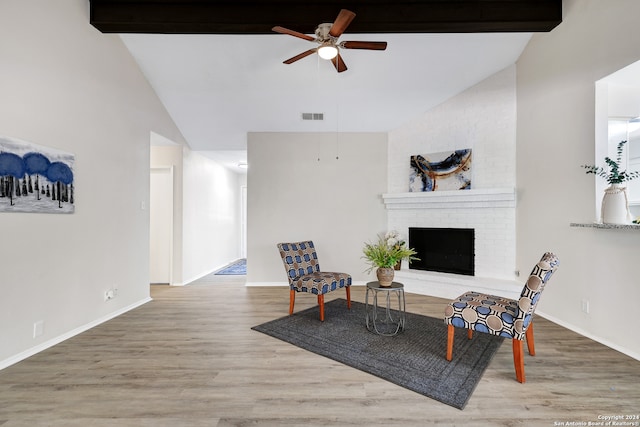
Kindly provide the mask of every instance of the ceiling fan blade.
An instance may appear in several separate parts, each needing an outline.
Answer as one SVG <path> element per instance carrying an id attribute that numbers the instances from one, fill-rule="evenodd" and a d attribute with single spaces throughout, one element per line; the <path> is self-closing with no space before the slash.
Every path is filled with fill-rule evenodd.
<path id="1" fill-rule="evenodd" d="M 332 25 L 330 30 L 329 35 L 337 39 L 346 29 L 352 21 L 355 18 L 356 14 L 346 9 L 342 9 L 336 19 Z"/>
<path id="2" fill-rule="evenodd" d="M 341 43 L 340 42 L 340 47 L 350 49 L 358 49 L 379 50 L 385 50 L 387 46 L 387 42 L 382 42 L 360 41 L 346 41 Z"/>
<path id="3" fill-rule="evenodd" d="M 283 61 L 284 64 L 290 64 L 294 62 L 304 58 L 316 52 L 318 48 L 314 48 L 308 50 L 293 57 L 287 60 Z"/>
<path id="4" fill-rule="evenodd" d="M 339 73 L 347 70 L 347 67 L 342 58 L 340 54 L 338 54 L 335 58 L 331 59 L 331 61 Z"/>
<path id="5" fill-rule="evenodd" d="M 301 33 L 291 30 L 280 26 L 276 26 L 272 28 L 273 31 L 278 33 L 290 35 L 310 41 L 314 41 L 316 40 L 314 37 Z"/>

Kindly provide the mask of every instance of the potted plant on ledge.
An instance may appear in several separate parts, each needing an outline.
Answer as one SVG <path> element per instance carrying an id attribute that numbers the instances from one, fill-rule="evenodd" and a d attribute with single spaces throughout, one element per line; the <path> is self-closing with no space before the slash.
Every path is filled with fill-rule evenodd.
<path id="1" fill-rule="evenodd" d="M 640 177 L 640 171 L 633 171 L 621 170 L 622 155 L 624 146 L 628 141 L 624 140 L 617 145 L 617 157 L 615 161 L 608 157 L 604 158 L 607 167 L 591 165 L 582 165 L 583 168 L 587 169 L 586 174 L 594 174 L 605 179 L 609 185 L 604 191 L 601 208 L 601 222 L 612 224 L 629 224 L 631 221 L 631 215 L 629 211 L 626 187 L 624 183 Z"/>
<path id="2" fill-rule="evenodd" d="M 394 267 L 402 260 L 412 261 L 420 259 L 414 256 L 417 254 L 413 249 L 407 247 L 405 242 L 401 240 L 397 232 L 392 231 L 378 236 L 378 240 L 374 243 L 366 243 L 363 249 L 364 258 L 368 261 L 371 267 L 365 271 L 369 272 L 376 267 L 376 274 L 380 285 L 386 287 L 390 286 L 393 281 L 394 275 Z"/>

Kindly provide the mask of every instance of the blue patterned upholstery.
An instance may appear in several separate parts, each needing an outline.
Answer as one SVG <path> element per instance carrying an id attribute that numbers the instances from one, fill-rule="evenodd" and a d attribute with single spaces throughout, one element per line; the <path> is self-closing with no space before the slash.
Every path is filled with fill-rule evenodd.
<path id="1" fill-rule="evenodd" d="M 532 320 L 535 309 L 546 284 L 557 268 L 559 264 L 558 258 L 552 253 L 546 252 L 534 267 L 524 287 L 518 300 L 493 295 L 474 292 L 467 292 L 448 304 L 445 310 L 444 322 L 451 327 L 465 328 L 471 331 L 477 331 L 512 339 L 522 342 L 526 336 L 530 354 L 534 355 L 533 343 Z M 449 359 L 452 346 L 448 345 L 448 357 Z M 524 369 L 522 365 L 522 378 L 518 377 L 524 382 Z M 451 343 L 454 338 L 450 336 Z M 517 373 L 519 367 L 515 366 Z"/>
<path id="2" fill-rule="evenodd" d="M 323 295 L 340 288 L 346 288 L 347 294 L 347 301 L 350 309 L 350 295 L 349 288 L 352 282 L 351 276 L 345 273 L 327 272 L 321 272 L 316 251 L 312 241 L 300 241 L 302 242 L 284 243 L 277 244 L 287 275 L 288 280 L 290 287 L 290 314 L 292 313 L 295 296 L 295 292 L 306 292 L 318 295 L 318 300 L 320 307 L 321 320 L 324 320 L 324 302 Z"/>

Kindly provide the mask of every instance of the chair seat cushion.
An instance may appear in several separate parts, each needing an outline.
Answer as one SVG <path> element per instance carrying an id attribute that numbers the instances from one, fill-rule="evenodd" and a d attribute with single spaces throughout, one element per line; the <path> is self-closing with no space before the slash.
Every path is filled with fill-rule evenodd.
<path id="1" fill-rule="evenodd" d="M 351 286 L 351 276 L 345 273 L 327 272 L 316 272 L 312 273 L 306 274 L 301 277 L 292 279 L 290 282 L 291 289 L 300 292 L 307 292 L 315 294 L 324 294 L 337 289 L 347 286 Z"/>
<path id="2" fill-rule="evenodd" d="M 522 320 L 517 319 L 518 309 L 518 301 L 502 297 L 474 292 L 467 292 L 450 303 L 445 310 L 445 323 L 457 327 L 464 328 L 510 338 L 522 339 L 524 333 Z"/>

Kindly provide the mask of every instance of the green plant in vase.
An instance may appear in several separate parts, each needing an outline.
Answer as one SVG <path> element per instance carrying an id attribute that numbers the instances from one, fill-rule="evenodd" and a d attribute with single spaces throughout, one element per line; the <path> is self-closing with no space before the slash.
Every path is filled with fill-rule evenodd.
<path id="1" fill-rule="evenodd" d="M 610 184 L 621 184 L 640 177 L 640 171 L 635 171 L 629 172 L 626 170 L 620 170 L 621 166 L 623 149 L 627 141 L 623 140 L 617 145 L 617 156 L 615 161 L 608 157 L 608 156 L 604 158 L 607 168 L 601 166 L 589 165 L 582 165 L 583 168 L 587 169 L 586 174 L 594 174 L 603 178 Z"/>
<path id="2" fill-rule="evenodd" d="M 363 249 L 363 256 L 371 266 L 365 271 L 370 272 L 375 268 L 378 278 L 378 280 L 382 286 L 389 286 L 393 280 L 393 271 L 395 266 L 402 260 L 412 261 L 420 259 L 415 256 L 417 253 L 414 249 L 407 247 L 406 242 L 402 240 L 397 232 L 393 231 L 378 235 L 376 243 L 366 243 Z"/>
<path id="3" fill-rule="evenodd" d="M 628 142 L 624 140 L 617 144 L 617 156 L 615 161 L 608 156 L 604 158 L 607 167 L 591 165 L 582 165 L 586 170 L 586 174 L 594 174 L 605 179 L 609 186 L 604 191 L 604 196 L 602 200 L 601 213 L 601 222 L 605 223 L 620 224 L 627 224 L 632 221 L 628 206 L 628 201 L 625 183 L 640 177 L 640 171 L 635 171 L 621 170 L 624 145 Z"/>

